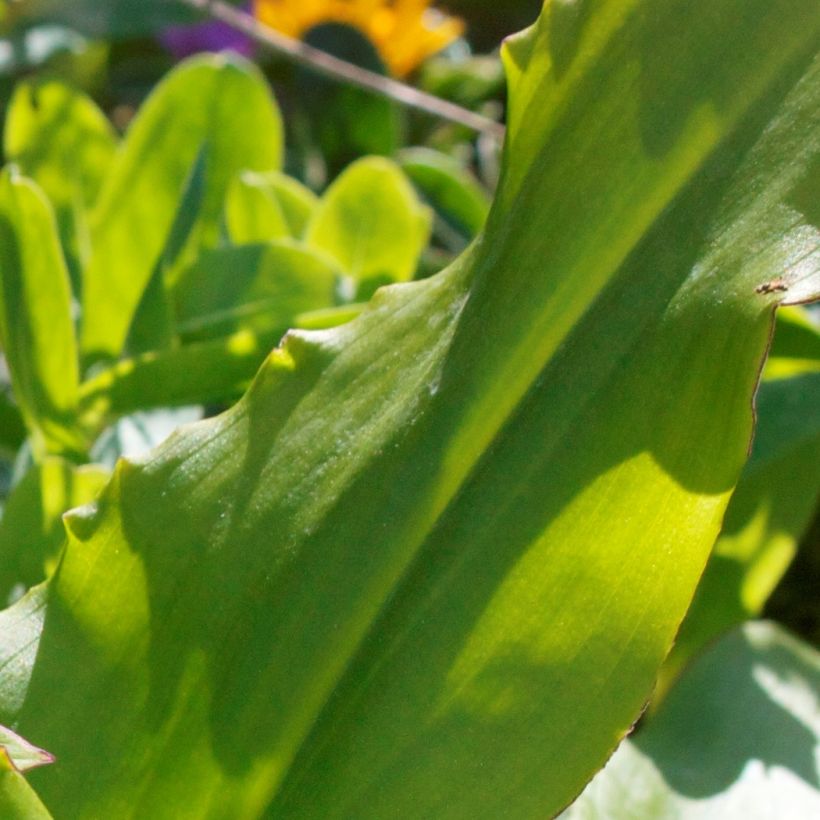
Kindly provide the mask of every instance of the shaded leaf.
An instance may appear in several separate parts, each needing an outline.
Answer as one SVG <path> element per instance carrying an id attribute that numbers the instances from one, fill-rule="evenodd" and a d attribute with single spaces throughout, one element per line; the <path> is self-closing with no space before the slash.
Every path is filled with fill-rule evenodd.
<path id="1" fill-rule="evenodd" d="M 10 370 L 16 399 L 29 428 L 38 454 L 82 451 L 85 443 L 75 429 L 75 415 L 78 397 L 78 371 L 77 348 L 71 312 L 71 295 L 68 273 L 60 246 L 53 212 L 43 195 L 34 183 L 5 170 L 0 178 L 0 336 Z"/>
<path id="2" fill-rule="evenodd" d="M 731 632 L 697 661 L 676 686 L 656 716 L 633 739 L 625 742 L 572 808 L 561 817 L 572 820 L 669 818 L 675 820 L 788 820 L 817 816 L 820 811 L 820 712 L 815 694 L 820 690 L 820 654 L 771 623 L 757 622 Z"/>
<path id="3" fill-rule="evenodd" d="M 54 568 L 59 553 L 65 543 L 65 532 L 61 516 L 68 510 L 91 502 L 107 482 L 110 471 L 94 465 L 76 466 L 62 459 L 51 457 L 32 467 L 16 486 L 8 498 L 0 524 L 0 602 L 7 605 L 44 579 Z"/>
<path id="4" fill-rule="evenodd" d="M 68 548 L 54 579 L 0 615 L 0 663 L 15 657 L 14 681 L 0 685 L 0 716 L 50 745 L 62 764 L 35 777 L 46 803 L 76 817 L 167 814 L 300 817 L 537 817 L 553 815 L 576 795 L 637 718 L 693 594 L 747 453 L 752 426 L 751 404 L 781 290 L 758 290 L 775 274 L 789 283 L 788 298 L 808 298 L 819 291 L 815 224 L 790 197 L 806 180 L 818 153 L 818 65 L 809 65 L 820 35 L 820 9 L 810 0 L 718 0 L 701 19 L 681 0 L 603 0 L 553 61 L 557 3 L 546 6 L 538 26 L 512 48 L 512 123 L 504 177 L 484 234 L 454 266 L 433 279 L 381 291 L 359 319 L 331 331 L 291 333 L 265 363 L 245 398 L 229 413 L 175 436 L 149 459 L 121 463 L 95 509 L 71 516 Z"/>
<path id="5" fill-rule="evenodd" d="M 442 217 L 455 228 L 470 238 L 476 235 L 484 225 L 490 206 L 490 198 L 479 183 L 459 162 L 445 154 L 426 148 L 413 148 L 402 151 L 398 157 L 401 167 Z"/>
<path id="6" fill-rule="evenodd" d="M 333 305 L 339 273 L 333 260 L 291 240 L 221 248 L 203 254 L 197 262 L 182 275 L 175 292 L 178 330 L 187 339 L 199 340 L 229 335 L 240 330 L 250 330 L 259 334 L 277 331 L 282 335 L 299 314 Z"/>

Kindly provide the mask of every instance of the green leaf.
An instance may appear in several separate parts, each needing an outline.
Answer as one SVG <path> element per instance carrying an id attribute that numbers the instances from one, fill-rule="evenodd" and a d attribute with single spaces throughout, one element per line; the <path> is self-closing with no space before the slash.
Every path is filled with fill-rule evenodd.
<path id="1" fill-rule="evenodd" d="M 257 173 L 243 172 L 234 181 L 229 190 L 226 205 L 226 221 L 229 233 L 236 244 L 256 242 L 289 237 L 301 239 L 318 202 L 316 196 L 307 188 L 296 180 L 278 172 Z"/>
<path id="2" fill-rule="evenodd" d="M 176 341 L 172 302 L 169 283 L 171 272 L 183 252 L 200 215 L 205 192 L 207 147 L 203 146 L 197 155 L 184 188 L 180 203 L 163 250 L 141 299 L 130 328 L 126 345 L 128 352 L 133 355 L 159 350 L 171 349 Z"/>
<path id="3" fill-rule="evenodd" d="M 92 233 L 93 254 L 86 273 L 83 306 L 82 349 L 87 359 L 116 358 L 122 350 L 130 323 L 171 230 L 188 174 L 202 145 L 208 145 L 207 187 L 195 236 L 196 244 L 216 245 L 227 186 L 241 169 L 276 170 L 282 159 L 282 122 L 264 78 L 252 65 L 233 55 L 195 57 L 174 70 L 158 87 L 134 121 L 101 194 L 93 216 Z"/>
<path id="4" fill-rule="evenodd" d="M 281 329 L 259 335 L 245 329 L 232 335 L 164 351 L 157 351 L 122 360 L 84 383 L 81 392 L 81 412 L 88 428 L 98 430 L 117 418 L 141 410 L 165 407 L 179 407 L 235 401 L 249 385 L 260 366 L 281 336 Z"/>
<path id="5" fill-rule="evenodd" d="M 228 233 L 232 241 L 237 244 L 246 244 L 286 238 L 291 236 L 290 228 L 278 199 L 265 182 L 262 175 L 243 171 L 233 182 L 229 188 L 225 208 L 225 220 Z"/>
<path id="6" fill-rule="evenodd" d="M 290 235 L 295 238 L 302 238 L 319 201 L 315 194 L 308 188 L 297 180 L 280 172 L 268 172 L 268 173 L 256 175 L 269 193 L 275 196 L 281 208 L 289 227 Z"/>
<path id="7" fill-rule="evenodd" d="M 331 255 L 351 277 L 359 282 L 370 279 L 390 281 L 404 281 L 412 278 L 422 251 L 428 241 L 431 221 L 429 211 L 419 202 L 411 185 L 400 169 L 389 159 L 370 157 L 355 162 L 342 173 L 324 195 L 307 228 L 306 239 L 310 245 Z"/>
<path id="8" fill-rule="evenodd" d="M 757 617 L 794 558 L 801 538 L 811 523 L 820 499 L 820 372 L 763 383 L 758 399 L 759 426 L 752 455 L 726 513 L 722 532 L 664 672 L 663 689 L 692 656 L 724 632 L 750 618 Z"/>
<path id="9" fill-rule="evenodd" d="M 490 199 L 478 181 L 456 160 L 446 154 L 427 148 L 411 148 L 400 152 L 399 161 L 402 169 L 416 185 L 441 216 L 456 229 L 471 238 L 477 234 L 483 226 L 489 211 Z"/>
<path id="10" fill-rule="evenodd" d="M 0 664 L 16 658 L 8 681 L 0 682 L 0 718 L 49 745 L 61 766 L 32 776 L 45 802 L 67 816 L 152 816 L 311 817 L 540 817 L 553 815 L 574 798 L 637 719 L 693 594 L 749 449 L 752 401 L 781 289 L 759 289 L 778 275 L 796 301 L 820 293 L 816 227 L 793 195 L 817 162 L 820 64 L 810 64 L 820 36 L 820 9 L 813 0 L 717 0 L 700 16 L 683 0 L 603 0 L 567 34 L 564 4 L 547 4 L 537 27 L 512 47 L 511 129 L 504 178 L 484 233 L 455 265 L 433 279 L 381 290 L 358 320 L 329 331 L 291 333 L 268 358 L 245 398 L 229 413 L 179 433 L 147 460 L 122 461 L 95 508 L 69 517 L 69 543 L 53 580 L 0 615 Z"/>
<path id="11" fill-rule="evenodd" d="M 50 575 L 65 541 L 65 532 L 61 516 L 69 510 L 91 502 L 107 482 L 110 472 L 94 465 L 77 467 L 62 459 L 52 457 L 33 467 L 13 490 L 6 503 L 0 525 L 0 602 L 7 604 Z"/>
<path id="12" fill-rule="evenodd" d="M 115 132 L 103 113 L 88 96 L 57 79 L 21 82 L 16 88 L 7 112 L 4 136 L 4 148 L 7 160 L 18 166 L 22 173 L 39 184 L 55 208 L 63 247 L 68 255 L 78 293 L 80 289 L 79 272 L 88 257 L 88 211 L 96 200 L 105 175 L 112 161 L 117 143 Z"/>
<path id="13" fill-rule="evenodd" d="M 71 312 L 71 294 L 68 274 L 59 242 L 54 215 L 46 199 L 34 183 L 6 169 L 0 178 L 0 336 L 10 370 L 16 399 L 29 428 L 38 454 L 82 451 L 84 442 L 75 429 L 78 388 L 77 348 Z"/>
<path id="14" fill-rule="evenodd" d="M 725 820 L 787 820 L 817 816 L 820 811 L 820 767 L 820 714 L 815 693 L 820 691 L 820 654 L 771 623 L 757 622 L 731 632 L 695 663 L 677 685 L 657 715 L 629 741 L 625 742 L 572 808 L 561 816 L 569 820 L 672 818 L 679 820 L 714 818 Z"/>
<path id="15" fill-rule="evenodd" d="M 197 262 L 183 274 L 175 290 L 177 325 L 180 333 L 188 340 L 199 340 L 230 335 L 240 330 L 249 330 L 261 334 L 278 331 L 280 336 L 291 326 L 297 314 L 333 306 L 339 272 L 333 260 L 291 240 L 282 240 L 277 242 L 221 248 L 204 253 Z"/>
<path id="16" fill-rule="evenodd" d="M 52 820 L 52 816 L 23 777 L 17 772 L 0 770 L 0 815 L 7 820 Z"/>
<path id="17" fill-rule="evenodd" d="M 817 372 L 820 368 L 820 329 L 815 321 L 802 308 L 794 306 L 779 311 L 777 325 L 772 348 L 765 372 L 765 377 L 769 379 L 784 378 L 807 372 Z"/>
<path id="18" fill-rule="evenodd" d="M 26 437 L 26 431 L 19 408 L 13 400 L 8 389 L 0 388 L 0 450 L 7 458 L 12 458 L 23 443 Z"/>

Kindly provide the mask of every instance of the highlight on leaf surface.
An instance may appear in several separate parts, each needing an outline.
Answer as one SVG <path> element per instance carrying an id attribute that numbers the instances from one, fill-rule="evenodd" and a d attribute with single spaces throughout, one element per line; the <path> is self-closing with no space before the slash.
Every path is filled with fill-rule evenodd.
<path id="1" fill-rule="evenodd" d="M 689 605 L 749 451 L 753 402 L 777 304 L 795 292 L 758 292 L 761 281 L 797 281 L 802 299 L 820 294 L 815 201 L 804 193 L 817 185 L 820 9 L 813 0 L 717 0 L 700 16 L 681 0 L 547 4 L 536 26 L 509 45 L 510 123 L 502 180 L 484 230 L 453 265 L 434 278 L 381 289 L 354 322 L 330 330 L 290 332 L 268 357 L 247 393 L 231 411 L 182 431 L 148 457 L 121 461 L 96 504 L 68 515 L 68 541 L 55 576 L 0 615 L 0 718 L 57 753 L 61 765 L 31 778 L 46 805 L 67 816 L 201 816 L 327 818 L 552 816 L 573 800 L 635 724 Z M 98 378 L 92 400 L 128 402 L 136 392 L 160 392 L 153 374 L 182 373 L 173 390 L 213 376 L 214 346 L 228 366 L 260 339 L 247 327 L 231 337 L 199 341 L 195 368 L 186 347 L 122 362 Z M 329 193 L 310 217 L 306 236 L 350 272 L 371 255 L 366 233 L 339 230 L 349 212 Z M 405 207 L 406 222 L 421 233 L 421 212 Z M 392 177 L 383 159 L 364 168 Z M 356 198 L 357 222 L 372 217 Z M 400 279 L 413 275 L 405 258 Z"/>

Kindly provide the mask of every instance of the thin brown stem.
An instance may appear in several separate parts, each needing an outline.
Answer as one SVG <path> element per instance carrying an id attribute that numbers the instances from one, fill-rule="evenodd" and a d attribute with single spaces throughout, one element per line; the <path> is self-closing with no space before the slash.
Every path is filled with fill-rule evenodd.
<path id="1" fill-rule="evenodd" d="M 456 123 L 478 132 L 489 134 L 501 142 L 505 131 L 504 126 L 491 119 L 396 80 L 362 68 L 314 47 L 302 41 L 289 37 L 257 20 L 254 16 L 221 0 L 177 0 L 180 2 L 230 26 L 260 44 L 317 73 L 336 81 L 347 83 L 448 121 Z"/>

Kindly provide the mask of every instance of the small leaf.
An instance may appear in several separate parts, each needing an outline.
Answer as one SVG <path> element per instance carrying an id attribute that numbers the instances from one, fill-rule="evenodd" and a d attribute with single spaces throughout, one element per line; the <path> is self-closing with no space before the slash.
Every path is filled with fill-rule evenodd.
<path id="1" fill-rule="evenodd" d="M 359 281 L 380 278 L 390 281 L 405 281 L 413 277 L 421 253 L 428 240 L 431 222 L 429 211 L 422 206 L 408 180 L 394 163 L 384 158 L 370 157 L 355 162 L 342 173 L 324 195 L 308 226 L 306 237 L 310 245 L 331 255 L 351 278 Z"/>
<path id="2" fill-rule="evenodd" d="M 231 240 L 236 244 L 247 244 L 285 238 L 291 236 L 290 227 L 278 199 L 260 175 L 249 172 L 242 172 L 232 183 L 228 191 L 225 208 L 226 227 Z"/>
<path id="3" fill-rule="evenodd" d="M 134 355 L 173 347 L 176 339 L 169 284 L 170 272 L 182 253 L 201 212 L 205 189 L 207 146 L 203 145 L 194 162 L 184 188 L 176 214 L 163 250 L 141 299 L 130 328 L 126 346 L 128 353 Z"/>
<path id="4" fill-rule="evenodd" d="M 117 139 L 113 128 L 97 105 L 85 94 L 58 80 L 51 79 L 21 82 L 16 88 L 9 105 L 4 132 L 4 144 L 7 160 L 18 166 L 23 175 L 30 177 L 41 187 L 55 208 L 62 244 L 67 254 L 77 293 L 81 291 L 80 272 L 90 252 L 88 241 L 88 212 L 95 202 L 117 147 Z"/>
<path id="5" fill-rule="evenodd" d="M 453 227 L 470 239 L 482 229 L 490 208 L 490 197 L 475 178 L 456 160 L 446 154 L 427 148 L 411 148 L 400 152 L 399 162 L 403 170 L 442 217 Z"/>
<path id="6" fill-rule="evenodd" d="M 94 465 L 76 466 L 60 458 L 50 457 L 31 468 L 13 490 L 6 502 L 0 525 L 0 605 L 6 605 L 36 584 L 40 583 L 53 569 L 65 541 L 65 532 L 61 516 L 69 510 L 91 502 L 109 479 L 109 471 Z"/>

